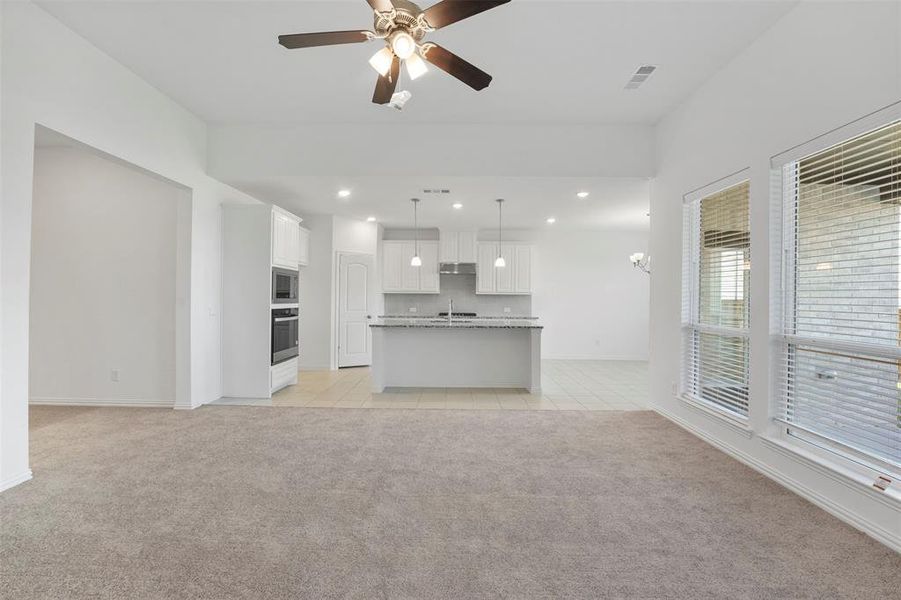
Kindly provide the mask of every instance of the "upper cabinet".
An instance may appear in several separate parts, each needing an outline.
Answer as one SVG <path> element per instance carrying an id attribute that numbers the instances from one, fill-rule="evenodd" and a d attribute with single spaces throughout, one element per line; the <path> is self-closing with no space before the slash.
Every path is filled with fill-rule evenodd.
<path id="1" fill-rule="evenodd" d="M 411 266 L 411 261 L 416 252 L 416 242 L 409 240 L 401 241 L 383 241 L 382 285 L 384 293 L 439 293 L 439 243 L 435 241 L 419 241 L 419 255 L 422 261 L 422 265 L 418 267 Z"/>
<path id="2" fill-rule="evenodd" d="M 502 254 L 507 265 L 501 268 L 495 267 L 495 261 L 498 256 L 498 242 L 479 242 L 477 248 L 477 258 L 476 265 L 477 273 L 476 294 L 516 295 L 532 295 L 531 259 L 532 255 L 531 245 L 513 242 L 502 244 Z"/>
<path id="3" fill-rule="evenodd" d="M 299 241 L 298 264 L 301 266 L 309 266 L 310 242 L 310 231 L 302 226 L 298 226 L 299 234 Z"/>
<path id="4" fill-rule="evenodd" d="M 439 255 L 439 261 L 442 263 L 473 263 L 477 262 L 476 231 L 450 231 L 440 230 Z"/>
<path id="5" fill-rule="evenodd" d="M 306 240 L 306 249 L 301 249 L 301 236 L 300 219 L 292 214 L 276 209 L 272 213 L 272 265 L 296 270 L 301 263 L 302 253 L 304 261 L 302 264 L 307 264 L 308 252 L 308 236 Z"/>

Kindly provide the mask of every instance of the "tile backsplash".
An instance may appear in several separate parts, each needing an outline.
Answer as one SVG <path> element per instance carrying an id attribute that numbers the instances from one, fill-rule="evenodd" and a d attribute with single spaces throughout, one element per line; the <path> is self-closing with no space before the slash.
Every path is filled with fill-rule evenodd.
<path id="1" fill-rule="evenodd" d="M 454 301 L 454 312 L 474 312 L 482 316 L 531 316 L 531 295 L 476 295 L 476 275 L 459 275 L 441 274 L 440 279 L 440 294 L 385 294 L 385 315 L 435 315 L 439 312 L 447 311 L 449 299 Z M 410 307 L 417 308 L 415 313 L 410 312 Z M 509 308 L 509 312 L 505 312 L 504 308 Z"/>

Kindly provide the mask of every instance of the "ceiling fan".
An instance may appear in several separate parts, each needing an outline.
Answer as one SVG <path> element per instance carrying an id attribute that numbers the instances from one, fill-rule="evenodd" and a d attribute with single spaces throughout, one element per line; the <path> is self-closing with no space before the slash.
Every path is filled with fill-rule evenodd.
<path id="1" fill-rule="evenodd" d="M 386 45 L 368 61 L 379 74 L 372 101 L 377 104 L 386 104 L 391 101 L 400 73 L 400 65 L 403 61 L 411 79 L 416 79 L 427 71 L 426 61 L 453 76 L 476 90 L 482 90 L 490 84 L 492 76 L 435 43 L 422 41 L 427 33 L 507 3 L 511 0 L 443 0 L 424 10 L 408 0 L 366 0 L 374 12 L 374 31 L 356 30 L 279 35 L 279 44 L 289 49 L 367 42 L 373 40 L 385 40 Z"/>

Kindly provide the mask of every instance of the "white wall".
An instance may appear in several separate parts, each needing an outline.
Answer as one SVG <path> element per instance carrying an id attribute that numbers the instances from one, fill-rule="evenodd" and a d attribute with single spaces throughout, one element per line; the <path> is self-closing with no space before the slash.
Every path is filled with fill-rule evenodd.
<path id="1" fill-rule="evenodd" d="M 892 2 L 801 3 L 693 95 L 681 108 L 660 123 L 657 142 L 658 172 L 652 188 L 652 219 L 650 252 L 654 260 L 651 293 L 651 400 L 661 412 L 875 537 L 901 550 L 901 523 L 897 504 L 877 495 L 867 484 L 828 472 L 777 448 L 763 440 L 769 429 L 769 261 L 770 157 L 900 100 L 901 91 L 901 4 Z M 683 194 L 747 167 L 751 182 L 751 366 L 750 433 L 740 431 L 676 399 L 672 391 L 680 374 L 681 232 L 681 207 Z"/>
<path id="2" fill-rule="evenodd" d="M 540 318 L 545 327 L 542 333 L 542 359 L 579 359 L 648 360 L 648 344 L 649 276 L 630 265 L 629 255 L 638 251 L 647 252 L 648 231 L 568 231 L 550 230 L 536 232 L 533 238 L 533 272 L 535 292 L 532 299 L 532 313 Z"/>
<path id="3" fill-rule="evenodd" d="M 395 123 L 352 123 L 306 124 L 289 127 L 279 125 L 229 124 L 213 126 L 210 131 L 210 172 L 226 180 L 248 181 L 269 176 L 298 175 L 370 175 L 374 176 L 438 174 L 444 176 L 502 176 L 645 177 L 653 174 L 653 128 L 646 125 L 608 125 L 590 124 L 568 125 L 538 124 L 451 124 L 406 122 L 402 119 Z M 418 148 L 427 140 L 434 140 L 429 152 L 408 152 L 401 161 L 391 152 L 377 152 L 367 143 L 347 144 L 347 140 L 387 140 L 398 148 Z M 566 147 L 568 152 L 555 152 L 550 149 Z M 440 173 L 435 173 L 436 159 L 440 165 Z"/>
<path id="4" fill-rule="evenodd" d="M 332 338 L 331 315 L 333 310 L 331 302 L 332 276 L 332 250 L 333 230 L 332 217 L 323 215 L 305 216 L 302 225 L 310 230 L 310 256 L 309 265 L 300 268 L 299 295 L 300 314 L 299 325 L 299 366 L 301 370 L 312 370 L 329 369 L 331 365 L 331 342 Z"/>
<path id="5" fill-rule="evenodd" d="M 28 366 L 29 296 L 32 176 L 35 124 L 39 124 L 192 189 L 190 231 L 179 232 L 180 244 L 190 244 L 190 287 L 176 301 L 190 307 L 189 338 L 184 339 L 177 353 L 189 364 L 190 377 L 179 383 L 178 406 L 193 407 L 221 396 L 220 319 L 221 293 L 220 202 L 253 200 L 206 175 L 206 128 L 204 123 L 31 3 L 2 3 L 2 63 L 0 73 L 3 112 L 0 116 L 0 158 L 2 162 L 0 242 L 0 322 L 3 326 L 0 351 L 0 490 L 31 477 L 28 465 Z"/>
<path id="6" fill-rule="evenodd" d="M 177 203 L 190 203 L 189 191 L 78 148 L 52 147 L 35 150 L 30 311 L 30 398 L 32 402 L 117 404 L 174 405 L 176 386 L 176 297 Z M 112 381 L 111 370 L 118 370 L 119 382 Z"/>

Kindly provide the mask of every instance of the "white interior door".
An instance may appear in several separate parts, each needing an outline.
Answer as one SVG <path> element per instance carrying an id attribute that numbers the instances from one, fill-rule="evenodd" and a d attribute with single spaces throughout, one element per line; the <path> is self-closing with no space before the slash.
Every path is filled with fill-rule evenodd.
<path id="1" fill-rule="evenodd" d="M 369 323 L 372 316 L 372 276 L 374 272 L 374 258 L 370 255 L 362 255 L 340 254 L 339 259 L 338 324 L 338 367 L 365 366 L 371 364 L 371 339 Z"/>

